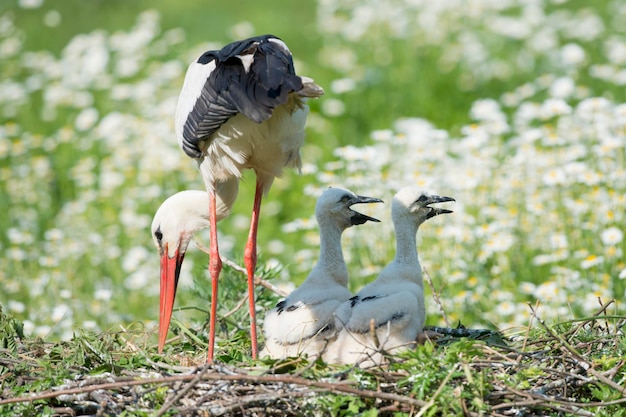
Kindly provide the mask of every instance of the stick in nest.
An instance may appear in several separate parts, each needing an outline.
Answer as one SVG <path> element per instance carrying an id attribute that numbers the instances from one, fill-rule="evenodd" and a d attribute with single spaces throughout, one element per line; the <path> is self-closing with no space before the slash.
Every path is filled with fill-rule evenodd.
<path id="1" fill-rule="evenodd" d="M 160 417 L 170 410 L 171 407 L 181 398 L 202 380 L 203 375 L 206 373 L 209 368 L 209 364 L 205 364 L 203 367 L 196 369 L 199 371 L 195 378 L 189 382 L 177 393 L 168 401 L 164 404 L 158 412 L 157 411 L 156 417 Z"/>
<path id="2" fill-rule="evenodd" d="M 436 290 L 433 284 L 432 279 L 425 267 L 423 267 L 423 274 L 426 278 L 426 280 L 430 287 L 433 295 L 433 298 L 439 309 L 442 315 L 444 321 L 446 325 L 446 327 L 450 327 L 450 324 L 442 304 L 440 297 L 440 292 L 436 291 Z"/>
<path id="3" fill-rule="evenodd" d="M 248 374 L 226 375 L 213 372 L 208 372 L 203 368 L 199 368 L 200 372 L 196 374 L 177 375 L 145 379 L 124 378 L 116 377 L 112 383 L 97 384 L 62 390 L 51 390 L 22 397 L 7 399 L 0 399 L 0 405 L 48 399 L 70 394 L 86 393 L 98 390 L 114 390 L 127 389 L 132 386 L 143 385 L 160 385 L 178 382 L 187 383 L 192 382 L 192 386 L 196 385 L 199 381 L 215 383 L 219 381 L 258 384 L 292 384 L 315 389 L 331 393 L 340 393 L 381 400 L 385 400 L 417 407 L 423 407 L 427 402 L 405 395 L 357 388 L 342 382 L 330 382 L 313 380 L 287 375 L 258 375 Z"/>
<path id="4" fill-rule="evenodd" d="M 612 380 L 608 378 L 603 374 L 595 370 L 591 362 L 589 362 L 563 337 L 557 334 L 547 325 L 543 319 L 539 318 L 535 309 L 534 309 L 530 306 L 533 315 L 551 338 L 559 343 L 563 349 L 567 351 L 572 355 L 572 359 L 576 361 L 579 366 L 592 375 L 601 382 L 617 391 L 622 396 L 626 393 L 626 389 Z"/>
<path id="5" fill-rule="evenodd" d="M 254 281 L 255 285 L 260 285 L 269 290 L 282 297 L 286 297 L 288 294 L 284 291 L 272 284 L 268 281 L 257 275 L 254 275 Z M 224 257 L 221 257 L 222 263 L 227 265 L 236 271 L 241 273 L 247 276 L 247 270 L 235 262 L 228 259 Z M 200 243 L 196 241 L 196 246 L 202 251 L 209 254 L 209 250 Z"/>

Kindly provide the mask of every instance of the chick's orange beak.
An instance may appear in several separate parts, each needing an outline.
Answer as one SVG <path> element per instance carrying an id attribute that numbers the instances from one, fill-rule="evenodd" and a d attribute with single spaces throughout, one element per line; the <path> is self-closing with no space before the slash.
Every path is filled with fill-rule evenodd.
<path id="1" fill-rule="evenodd" d="M 171 319 L 176 292 L 181 268 L 184 256 L 184 252 L 180 254 L 178 248 L 173 257 L 169 258 L 166 244 L 161 258 L 160 302 L 159 333 L 158 353 L 162 352 L 167 336 Z"/>

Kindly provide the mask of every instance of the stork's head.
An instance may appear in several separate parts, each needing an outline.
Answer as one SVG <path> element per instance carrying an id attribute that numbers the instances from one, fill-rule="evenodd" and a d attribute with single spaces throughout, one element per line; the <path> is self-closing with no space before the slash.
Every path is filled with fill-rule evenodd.
<path id="1" fill-rule="evenodd" d="M 418 225 L 431 218 L 440 214 L 452 213 L 452 211 L 447 209 L 436 207 L 430 207 L 431 204 L 455 201 L 453 198 L 442 196 L 432 194 L 418 187 L 412 186 L 408 186 L 399 190 L 393 198 L 392 207 L 392 216 L 395 221 L 408 217 L 412 218 Z"/>
<path id="2" fill-rule="evenodd" d="M 380 222 L 380 220 L 355 211 L 351 207 L 356 204 L 371 203 L 383 203 L 381 199 L 357 195 L 351 191 L 344 189 L 331 187 L 324 191 L 317 201 L 315 213 L 318 223 L 334 221 L 341 230 L 356 225 L 360 225 L 366 223 L 367 221 Z"/>
<path id="3" fill-rule="evenodd" d="M 176 253 L 184 254 L 191 239 L 197 231 L 209 227 L 208 210 L 209 201 L 207 192 L 196 190 L 186 190 L 173 195 L 163 202 L 156 212 L 151 226 L 152 238 L 161 256 L 166 255 L 170 258 L 174 258 Z"/>
<path id="4" fill-rule="evenodd" d="M 188 245 L 194 234 L 201 229 L 209 227 L 208 209 L 209 199 L 206 191 L 187 190 L 175 194 L 163 202 L 155 214 L 151 227 L 152 237 L 160 255 L 161 261 L 159 343 L 159 352 L 162 350 L 167 334 L 171 317 L 180 271 Z"/>

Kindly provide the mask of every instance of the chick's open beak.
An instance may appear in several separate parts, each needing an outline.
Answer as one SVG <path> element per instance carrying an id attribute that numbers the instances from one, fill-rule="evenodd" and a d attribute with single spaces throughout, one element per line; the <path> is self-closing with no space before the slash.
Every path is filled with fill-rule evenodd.
<path id="1" fill-rule="evenodd" d="M 452 210 L 445 209 L 437 207 L 430 207 L 429 205 L 431 204 L 455 201 L 455 199 L 450 197 L 433 195 L 429 197 L 428 201 L 426 206 L 431 209 L 429 213 L 427 218 L 431 218 L 438 215 L 452 213 Z"/>
<path id="2" fill-rule="evenodd" d="M 354 213 L 351 219 L 351 225 L 360 225 L 365 223 L 368 221 L 376 222 L 380 222 L 380 220 L 355 211 L 353 209 Z M 383 203 L 383 200 L 376 198 L 364 196 L 358 196 L 351 202 L 350 206 L 355 204 L 378 203 Z"/>

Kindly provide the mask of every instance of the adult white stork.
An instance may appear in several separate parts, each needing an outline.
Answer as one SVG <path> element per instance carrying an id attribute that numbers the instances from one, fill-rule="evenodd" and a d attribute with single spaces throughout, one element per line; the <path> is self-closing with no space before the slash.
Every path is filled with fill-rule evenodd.
<path id="1" fill-rule="evenodd" d="M 375 281 L 366 286 L 356 295 L 337 308 L 335 325 L 339 329 L 337 338 L 332 341 L 324 355 L 324 359 L 330 363 L 353 364 L 359 363 L 363 367 L 381 363 L 383 359 L 381 351 L 394 352 L 414 344 L 417 334 L 422 331 L 425 320 L 425 311 L 422 273 L 416 245 L 416 234 L 421 224 L 432 217 L 453 211 L 430 206 L 430 204 L 454 201 L 454 198 L 432 195 L 416 187 L 409 186 L 401 189 L 394 197 L 392 203 L 392 216 L 396 237 L 396 255 L 392 262 L 383 269 Z"/>
<path id="2" fill-rule="evenodd" d="M 244 253 L 244 261 L 248 276 L 248 291 L 251 327 L 252 358 L 257 358 L 257 346 L 254 287 L 254 272 L 257 260 L 256 240 L 262 195 L 267 193 L 274 179 L 279 176 L 286 165 L 300 169 L 301 163 L 299 150 L 304 140 L 304 128 L 308 111 L 306 98 L 322 96 L 323 90 L 310 79 L 296 75 L 291 54 L 283 40 L 271 35 L 265 35 L 234 42 L 219 50 L 205 52 L 189 66 L 179 98 L 175 119 L 175 129 L 179 144 L 186 154 L 197 161 L 209 195 L 210 253 L 209 270 L 212 282 L 212 294 L 208 354 L 207 361 L 213 361 L 218 280 L 222 266 L 219 254 L 216 223 L 218 219 L 216 197 L 232 204 L 238 192 L 238 182 L 244 169 L 253 169 L 256 174 L 256 188 L 249 235 Z M 176 285 L 166 284 L 166 291 L 174 291 Z"/>
<path id="3" fill-rule="evenodd" d="M 202 229 L 208 228 L 210 224 L 208 212 L 209 197 L 207 191 L 195 190 L 187 190 L 176 193 L 164 201 L 155 213 L 151 228 L 153 240 L 159 252 L 161 260 L 159 339 L 158 349 L 161 353 L 166 340 L 172 313 L 175 296 L 182 263 L 189 243 L 195 233 Z M 235 195 L 230 195 L 231 199 L 224 201 L 218 197 L 216 201 L 216 217 L 218 222 L 229 214 Z"/>
<path id="4" fill-rule="evenodd" d="M 268 355 L 273 358 L 283 358 L 300 354 L 316 355 L 321 353 L 327 342 L 327 338 L 334 333 L 334 310 L 340 303 L 349 299 L 352 295 L 348 289 L 348 271 L 344 260 L 341 242 L 341 236 L 344 230 L 352 226 L 364 224 L 368 221 L 379 222 L 377 219 L 354 211 L 351 207 L 356 204 L 383 202 L 380 199 L 356 195 L 351 191 L 339 188 L 329 188 L 322 193 L 317 202 L 315 212 L 320 232 L 320 252 L 318 261 L 302 285 L 267 313 L 264 323 L 265 346 L 261 356 Z"/>

